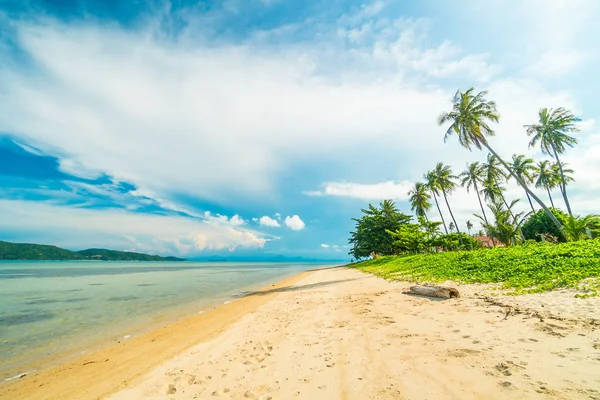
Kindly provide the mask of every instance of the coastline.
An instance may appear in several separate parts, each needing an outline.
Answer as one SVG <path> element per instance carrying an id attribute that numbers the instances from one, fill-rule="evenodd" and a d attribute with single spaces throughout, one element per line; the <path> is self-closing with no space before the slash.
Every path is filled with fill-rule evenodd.
<path id="1" fill-rule="evenodd" d="M 21 399 L 54 399 L 59 400 L 74 398 L 85 400 L 103 398 L 125 387 L 148 371 L 192 346 L 215 337 L 238 319 L 269 301 L 287 287 L 293 285 L 318 269 L 313 269 L 292 276 L 248 294 L 205 311 L 200 314 L 187 317 L 141 333 L 128 339 L 102 347 L 93 346 L 91 352 L 69 358 L 68 360 L 41 370 L 34 374 L 0 383 L 0 398 Z"/>

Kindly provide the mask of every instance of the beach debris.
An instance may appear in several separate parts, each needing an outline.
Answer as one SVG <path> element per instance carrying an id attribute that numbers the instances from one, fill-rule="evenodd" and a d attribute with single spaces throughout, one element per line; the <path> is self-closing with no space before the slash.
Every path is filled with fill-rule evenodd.
<path id="1" fill-rule="evenodd" d="M 413 294 L 431 297 L 444 298 L 456 298 L 460 297 L 458 290 L 454 288 L 449 288 L 438 286 L 411 286 L 409 292 L 404 292 L 407 294 Z"/>

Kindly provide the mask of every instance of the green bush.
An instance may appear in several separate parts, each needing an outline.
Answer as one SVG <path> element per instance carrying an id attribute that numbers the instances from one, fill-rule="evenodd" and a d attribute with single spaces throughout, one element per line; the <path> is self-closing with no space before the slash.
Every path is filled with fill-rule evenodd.
<path id="1" fill-rule="evenodd" d="M 563 235 L 554 224 L 550 218 L 545 212 L 544 210 L 540 210 L 535 214 L 531 215 L 523 225 L 522 230 L 526 240 L 532 240 L 541 241 L 541 235 L 547 235 L 549 234 L 557 238 L 559 242 L 566 242 L 565 238 Z M 568 215 L 559 209 L 554 208 L 550 208 L 551 211 L 558 220 L 564 225 L 568 217 Z"/>
<path id="2" fill-rule="evenodd" d="M 513 294 L 540 292 L 547 291 L 562 287 L 577 287 L 583 279 L 600 276 L 600 238 L 586 241 L 563 243 L 554 245 L 549 243 L 527 243 L 521 246 L 441 253 L 383 257 L 355 264 L 353 268 L 391 280 L 397 280 L 423 282 L 441 282 L 449 280 L 465 283 L 503 283 L 503 287 L 515 289 Z"/>

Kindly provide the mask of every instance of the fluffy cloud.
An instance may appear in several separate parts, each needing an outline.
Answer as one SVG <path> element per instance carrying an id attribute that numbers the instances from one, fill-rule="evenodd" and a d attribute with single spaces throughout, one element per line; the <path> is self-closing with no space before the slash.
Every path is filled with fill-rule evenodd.
<path id="1" fill-rule="evenodd" d="M 258 223 L 262 226 L 271 227 L 279 227 L 281 226 L 278 221 L 268 216 L 262 216 L 264 217 L 257 218 L 253 218 L 254 221 Z"/>
<path id="2" fill-rule="evenodd" d="M 306 225 L 298 215 L 295 215 L 291 216 L 287 216 L 284 221 L 285 225 L 289 228 L 293 230 L 300 230 L 304 229 Z"/>
<path id="3" fill-rule="evenodd" d="M 401 200 L 406 200 L 408 197 L 408 191 L 412 189 L 413 183 L 408 181 L 397 182 L 391 181 L 370 184 L 347 183 L 341 182 L 330 182 L 323 185 L 323 189 L 318 191 L 308 191 L 304 194 L 311 196 L 335 196 L 356 198 L 364 200 L 382 200 L 386 199 Z"/>
<path id="4" fill-rule="evenodd" d="M 321 247 L 324 248 L 328 248 L 331 246 L 327 244 L 321 244 Z"/>
<path id="5" fill-rule="evenodd" d="M 142 214 L 122 210 L 108 209 L 110 210 L 76 208 L 29 201 L 11 200 L 0 200 L 0 213 L 4 216 L 0 230 L 10 232 L 11 236 L 25 241 L 46 242 L 71 248 L 95 247 L 101 242 L 105 246 L 117 249 L 163 254 L 190 255 L 198 254 L 205 250 L 234 250 L 238 248 L 261 248 L 272 238 L 251 230 L 238 228 L 228 220 L 217 218 L 202 220 L 188 217 Z"/>

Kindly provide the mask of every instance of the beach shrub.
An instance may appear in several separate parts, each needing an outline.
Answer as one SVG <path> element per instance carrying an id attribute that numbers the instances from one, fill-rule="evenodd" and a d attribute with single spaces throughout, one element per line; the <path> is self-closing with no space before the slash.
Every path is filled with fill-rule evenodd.
<path id="1" fill-rule="evenodd" d="M 544 210 L 539 210 L 538 212 L 530 216 L 522 226 L 522 231 L 525 237 L 525 239 L 530 240 L 542 241 L 542 236 L 550 235 L 557 238 L 561 242 L 566 242 L 565 238 Z M 559 209 L 554 208 L 550 208 L 550 210 L 555 217 L 564 225 L 567 219 L 568 215 Z"/>
<path id="2" fill-rule="evenodd" d="M 557 244 L 528 242 L 521 246 L 428 254 L 385 257 L 354 264 L 353 268 L 391 280 L 422 282 L 441 282 L 449 280 L 465 283 L 502 283 L 503 287 L 513 289 L 512 294 L 518 294 L 549 291 L 558 288 L 577 288 L 584 279 L 600 277 L 600 239 Z"/>

